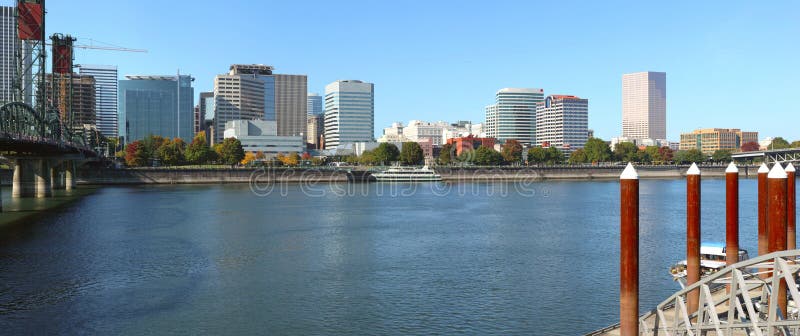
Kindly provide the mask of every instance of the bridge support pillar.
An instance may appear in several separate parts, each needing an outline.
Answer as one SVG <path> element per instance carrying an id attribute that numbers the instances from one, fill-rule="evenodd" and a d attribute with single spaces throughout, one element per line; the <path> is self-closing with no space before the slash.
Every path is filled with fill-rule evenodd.
<path id="1" fill-rule="evenodd" d="M 51 178 L 51 188 L 54 190 L 61 190 L 65 189 L 63 165 L 55 162 L 51 162 L 50 172 Z"/>
<path id="2" fill-rule="evenodd" d="M 35 190 L 36 192 L 34 177 L 34 171 L 32 164 L 33 160 L 17 159 L 14 162 L 14 169 L 12 183 L 12 197 L 31 197 L 35 196 Z"/>
<path id="3" fill-rule="evenodd" d="M 74 163 L 71 161 L 66 161 L 65 163 L 64 161 L 65 185 L 65 189 L 69 191 L 75 188 L 75 170 Z"/>
<path id="4" fill-rule="evenodd" d="M 50 179 L 51 177 L 50 165 L 48 160 L 37 160 L 33 163 L 35 164 L 35 168 L 34 172 L 35 176 L 35 184 L 36 196 L 37 198 L 50 197 L 52 196 L 51 181 Z"/>

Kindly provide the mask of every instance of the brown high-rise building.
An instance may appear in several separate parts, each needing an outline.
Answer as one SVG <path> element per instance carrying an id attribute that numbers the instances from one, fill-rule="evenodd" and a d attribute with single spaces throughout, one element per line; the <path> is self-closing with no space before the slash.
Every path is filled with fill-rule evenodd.
<path id="1" fill-rule="evenodd" d="M 48 74 L 45 79 L 47 88 L 46 93 L 46 98 L 48 102 L 53 101 L 54 93 L 56 98 L 55 105 L 66 127 L 77 128 L 83 127 L 87 125 L 96 127 L 96 104 L 95 79 L 93 76 L 74 74 L 60 74 L 56 75 L 55 85 L 52 86 L 53 79 L 52 74 Z M 72 85 L 69 84 L 71 80 Z"/>

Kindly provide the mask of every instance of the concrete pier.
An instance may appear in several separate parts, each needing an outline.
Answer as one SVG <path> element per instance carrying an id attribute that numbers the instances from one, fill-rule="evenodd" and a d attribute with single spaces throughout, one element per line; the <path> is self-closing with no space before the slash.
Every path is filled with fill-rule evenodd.
<path id="1" fill-rule="evenodd" d="M 14 160 L 14 171 L 12 181 L 12 197 L 34 197 L 36 194 L 36 188 L 34 174 L 35 167 L 32 160 L 22 159 Z"/>
<path id="2" fill-rule="evenodd" d="M 65 179 L 64 177 L 65 189 L 69 191 L 75 189 L 75 167 L 74 162 L 68 161 L 63 163 L 64 169 Z"/>
<path id="3" fill-rule="evenodd" d="M 34 170 L 35 178 L 35 188 L 36 192 L 35 194 L 37 198 L 50 197 L 52 196 L 51 181 L 51 176 L 50 165 L 48 160 L 35 160 L 33 164 L 36 169 Z"/>

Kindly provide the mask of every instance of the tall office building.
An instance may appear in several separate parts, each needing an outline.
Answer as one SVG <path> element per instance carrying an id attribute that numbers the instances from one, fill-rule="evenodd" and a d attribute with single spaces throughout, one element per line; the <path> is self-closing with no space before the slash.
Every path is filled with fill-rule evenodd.
<path id="1" fill-rule="evenodd" d="M 202 131 L 205 131 L 205 123 L 206 119 L 209 119 L 208 112 L 208 100 L 209 98 L 213 99 L 215 93 L 211 92 L 201 92 L 199 95 L 199 101 L 197 105 L 197 110 L 195 113 L 194 128 L 195 126 L 195 133 Z"/>
<path id="2" fill-rule="evenodd" d="M 491 137 L 496 138 L 498 143 L 502 143 L 507 140 L 512 139 L 516 140 L 526 145 L 530 145 L 535 143 L 536 112 L 536 104 L 543 101 L 543 89 L 529 88 L 503 88 L 496 93 L 496 103 L 486 107 L 486 122 L 484 126 L 487 137 Z"/>
<path id="3" fill-rule="evenodd" d="M 118 110 L 117 106 L 118 102 L 118 71 L 116 66 L 106 65 L 81 65 L 79 69 L 80 74 L 94 77 L 95 85 L 95 99 L 96 121 L 97 128 L 104 136 L 115 139 L 118 135 Z"/>
<path id="4" fill-rule="evenodd" d="M 231 66 L 228 74 L 219 75 L 215 77 L 214 102 L 214 113 L 215 141 L 222 141 L 226 122 L 233 120 L 264 120 L 277 121 L 277 136 L 298 136 L 305 133 L 307 118 L 307 77 L 303 75 L 295 75 L 273 74 L 274 67 L 260 64 L 245 65 L 241 64 L 235 64 Z"/>
<path id="5" fill-rule="evenodd" d="M 355 80 L 341 80 L 328 84 L 325 88 L 325 149 L 335 148 L 341 144 L 352 142 L 359 142 L 372 141 L 374 134 L 374 84 Z"/>
<path id="6" fill-rule="evenodd" d="M 32 75 L 31 71 L 27 71 L 24 76 L 17 78 L 17 61 L 16 54 L 19 47 L 22 54 L 23 60 L 27 65 L 31 65 L 31 49 L 28 41 L 23 41 L 19 39 L 16 15 L 16 7 L 12 6 L 0 6 L 0 103 L 5 102 L 9 102 L 13 100 L 14 90 L 13 84 L 15 80 L 20 80 L 28 95 L 22 98 L 22 101 L 32 105 L 32 97 L 33 93 L 32 88 Z"/>
<path id="7" fill-rule="evenodd" d="M 194 91 L 192 85 L 193 77 L 186 75 L 177 76 L 125 76 L 125 80 L 119 80 L 119 88 L 120 134 L 125 134 L 125 141 L 129 142 L 143 139 L 151 135 L 173 138 L 178 137 L 189 143 L 194 135 Z"/>
<path id="8" fill-rule="evenodd" d="M 55 101 L 62 121 L 68 126 L 74 129 L 86 126 L 93 127 L 97 127 L 97 122 L 96 105 L 97 107 L 96 81 L 94 77 L 89 75 L 84 75 L 72 74 L 62 78 L 58 76 L 53 90 L 46 90 L 45 93 L 47 101 Z M 50 89 L 53 78 L 52 74 L 47 74 L 45 78 L 45 84 Z M 53 92 L 58 93 L 56 101 L 53 98 Z M 73 81 L 71 87 L 67 85 L 69 80 Z"/>
<path id="9" fill-rule="evenodd" d="M 323 97 L 316 93 L 309 93 L 307 97 L 307 109 L 308 117 L 317 116 L 323 116 L 324 112 L 323 105 Z"/>
<path id="10" fill-rule="evenodd" d="M 706 154 L 710 155 L 719 150 L 728 150 L 733 152 L 737 152 L 741 150 L 742 145 L 749 142 L 758 142 L 758 132 L 749 132 L 736 129 L 708 128 L 710 129 L 699 129 L 689 133 L 682 133 L 680 136 L 679 150 L 699 149 Z"/>
<path id="11" fill-rule="evenodd" d="M 322 137 L 324 133 L 324 117 L 325 116 L 321 115 L 308 116 L 307 125 L 306 142 L 316 149 L 322 149 Z"/>
<path id="12" fill-rule="evenodd" d="M 553 146 L 569 153 L 579 148 L 583 148 L 588 139 L 589 130 L 588 127 L 588 99 L 582 99 L 576 96 L 562 95 L 551 95 L 546 97 L 544 101 L 537 104 L 536 119 L 536 146 Z"/>
<path id="13" fill-rule="evenodd" d="M 639 72 L 622 75 L 622 119 L 623 137 L 635 140 L 644 139 L 650 139 L 657 140 L 666 139 L 666 72 Z"/>

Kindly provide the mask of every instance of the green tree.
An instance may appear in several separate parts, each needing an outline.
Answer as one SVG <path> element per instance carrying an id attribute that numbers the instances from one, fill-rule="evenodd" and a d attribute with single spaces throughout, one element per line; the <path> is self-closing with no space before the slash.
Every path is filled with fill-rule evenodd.
<path id="1" fill-rule="evenodd" d="M 614 159 L 618 161 L 629 162 L 633 162 L 637 161 L 639 157 L 638 154 L 639 150 L 637 146 L 633 143 L 629 142 L 622 142 L 616 144 L 613 151 Z"/>
<path id="2" fill-rule="evenodd" d="M 528 162 L 532 164 L 538 164 L 547 162 L 548 156 L 547 150 L 541 147 L 533 147 L 528 150 L 527 157 Z"/>
<path id="3" fill-rule="evenodd" d="M 220 161 L 224 164 L 233 166 L 243 160 L 245 154 L 240 141 L 241 140 L 232 137 L 224 139 L 222 143 L 218 145 L 220 146 L 215 145 L 215 150 L 217 153 Z"/>
<path id="4" fill-rule="evenodd" d="M 768 148 L 771 149 L 782 149 L 791 148 L 791 144 L 788 141 L 781 137 L 775 137 Z"/>
<path id="5" fill-rule="evenodd" d="M 170 166 L 181 164 L 186 160 L 184 154 L 186 146 L 182 139 L 176 138 L 171 141 L 168 139 L 157 149 L 156 156 L 161 162 L 162 164 Z"/>
<path id="6" fill-rule="evenodd" d="M 204 130 L 196 134 L 191 143 L 186 149 L 185 153 L 185 157 L 188 162 L 194 164 L 205 164 L 211 161 L 212 155 L 212 149 L 208 146 Z"/>
<path id="7" fill-rule="evenodd" d="M 563 163 L 565 159 L 565 155 L 557 148 L 552 146 L 547 149 L 547 163 L 550 164 L 558 164 Z"/>
<path id="8" fill-rule="evenodd" d="M 441 150 L 439 154 L 438 163 L 443 165 L 447 165 L 451 163 L 453 158 L 451 152 L 454 152 L 454 148 L 452 144 L 444 144 L 441 149 Z"/>
<path id="9" fill-rule="evenodd" d="M 795 140 L 797 141 L 793 141 L 790 145 L 790 148 L 800 148 L 800 140 Z"/>
<path id="10" fill-rule="evenodd" d="M 474 157 L 474 163 L 480 165 L 498 165 L 503 162 L 503 158 L 501 154 L 493 149 L 485 146 L 481 146 L 475 150 Z"/>
<path id="11" fill-rule="evenodd" d="M 642 159 L 641 162 L 650 163 L 664 163 L 660 153 L 660 148 L 657 146 L 647 146 L 644 150 L 640 152 L 641 154 L 640 158 Z"/>
<path id="12" fill-rule="evenodd" d="M 509 139 L 502 145 L 501 154 L 504 160 L 508 163 L 516 163 L 522 161 L 522 154 L 523 148 L 522 144 L 518 141 L 513 139 Z"/>
<path id="13" fill-rule="evenodd" d="M 674 153 L 673 159 L 676 163 L 681 164 L 698 163 L 703 163 L 706 159 L 706 155 L 701 152 L 700 150 L 696 149 L 690 149 L 688 150 L 681 150 Z"/>
<path id="14" fill-rule="evenodd" d="M 578 148 L 580 149 L 575 150 L 570 156 L 568 160 L 569 163 L 574 164 L 580 164 L 585 163 L 588 161 L 586 153 L 583 148 Z"/>
<path id="15" fill-rule="evenodd" d="M 716 162 L 727 162 L 731 161 L 731 154 L 732 154 L 730 150 L 726 150 L 720 149 L 721 150 L 716 150 L 712 155 L 712 160 Z"/>
<path id="16" fill-rule="evenodd" d="M 384 165 L 394 161 L 397 161 L 399 157 L 399 152 L 398 148 L 394 144 L 388 143 L 381 143 L 371 152 L 374 154 L 376 162 Z"/>
<path id="17" fill-rule="evenodd" d="M 602 139 L 593 137 L 588 140 L 584 147 L 587 157 L 588 161 L 593 163 L 598 162 L 606 162 L 610 160 L 612 155 L 611 151 L 608 145 Z"/>
<path id="18" fill-rule="evenodd" d="M 402 144 L 402 148 L 399 155 L 399 159 L 403 164 L 414 165 L 418 164 L 424 160 L 424 154 L 422 149 L 417 142 L 405 142 Z"/>

